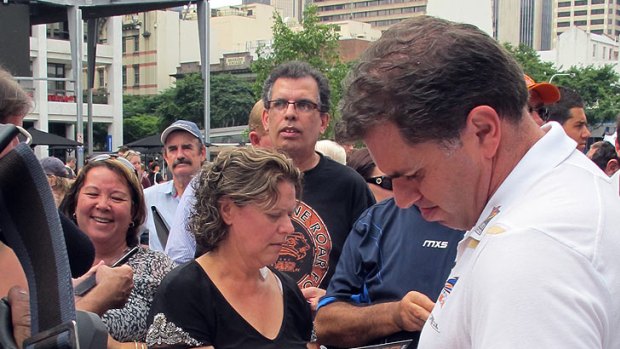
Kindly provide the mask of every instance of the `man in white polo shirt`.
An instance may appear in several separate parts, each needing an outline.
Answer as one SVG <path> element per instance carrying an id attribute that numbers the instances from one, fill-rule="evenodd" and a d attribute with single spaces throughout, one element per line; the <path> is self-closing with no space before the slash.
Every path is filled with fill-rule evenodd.
<path id="1" fill-rule="evenodd" d="M 178 120 L 165 129 L 160 137 L 163 145 L 163 156 L 173 176 L 173 180 L 152 186 L 144 190 L 147 213 L 146 227 L 149 234 L 149 247 L 154 250 L 164 251 L 165 242 L 160 241 L 154 221 L 152 208 L 154 206 L 169 228 L 171 226 L 180 198 L 193 177 L 200 169 L 206 158 L 206 149 L 201 132 L 194 122 L 183 120 Z"/>
<path id="2" fill-rule="evenodd" d="M 418 348 L 620 348 L 620 266 L 617 255 L 620 248 L 620 200 L 609 178 L 578 150 L 559 124 L 553 121 L 540 128 L 527 111 L 528 94 L 521 69 L 513 57 L 494 40 L 476 27 L 425 16 L 395 24 L 369 47 L 349 76 L 342 108 L 343 132 L 349 140 L 363 139 L 381 171 L 392 178 L 395 201 L 401 207 L 417 206 L 425 219 L 468 231 L 458 247 L 456 263 L 431 313 L 420 305 L 413 309 L 418 327 L 424 325 Z"/>

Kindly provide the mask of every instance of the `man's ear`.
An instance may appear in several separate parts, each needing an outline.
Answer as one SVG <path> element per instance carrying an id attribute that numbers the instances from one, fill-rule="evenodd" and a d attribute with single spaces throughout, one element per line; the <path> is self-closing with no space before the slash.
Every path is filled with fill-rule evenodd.
<path id="1" fill-rule="evenodd" d="M 463 136 L 472 139 L 482 151 L 482 152 L 486 158 L 490 158 L 494 157 L 498 150 L 501 138 L 501 120 L 497 112 L 491 107 L 483 105 L 473 108 L 468 114 L 465 128 L 463 132 Z"/>
<path id="2" fill-rule="evenodd" d="M 261 120 L 262 120 L 263 127 L 266 133 L 267 132 L 269 131 L 268 125 L 269 127 L 269 120 L 268 111 L 267 109 L 263 109 L 262 116 Z"/>
<path id="3" fill-rule="evenodd" d="M 322 134 L 326 131 L 328 126 L 329 126 L 330 114 L 328 113 L 321 113 L 320 116 L 321 120 L 321 124 L 320 133 Z"/>
<path id="4" fill-rule="evenodd" d="M 249 140 L 251 145 L 256 146 L 258 146 L 260 142 L 260 138 L 256 131 L 250 131 L 248 135 Z"/>
<path id="5" fill-rule="evenodd" d="M 618 159 L 610 159 L 606 165 L 605 173 L 610 176 L 620 169 L 620 164 Z"/>

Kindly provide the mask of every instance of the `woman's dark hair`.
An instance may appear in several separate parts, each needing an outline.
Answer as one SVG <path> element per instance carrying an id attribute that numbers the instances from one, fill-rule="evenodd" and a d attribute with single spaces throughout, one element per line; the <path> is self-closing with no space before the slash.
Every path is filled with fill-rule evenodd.
<path id="1" fill-rule="evenodd" d="M 347 166 L 351 167 L 357 172 L 365 179 L 372 177 L 372 172 L 376 166 L 367 148 L 363 148 L 354 150 L 348 157 L 347 162 Z"/>

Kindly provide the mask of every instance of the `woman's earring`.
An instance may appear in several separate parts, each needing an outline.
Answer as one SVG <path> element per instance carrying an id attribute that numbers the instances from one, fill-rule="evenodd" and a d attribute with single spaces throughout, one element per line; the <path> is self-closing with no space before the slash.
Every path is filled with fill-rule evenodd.
<path id="1" fill-rule="evenodd" d="M 129 228 L 133 228 L 135 226 L 134 222 L 130 222 L 129 227 Z"/>

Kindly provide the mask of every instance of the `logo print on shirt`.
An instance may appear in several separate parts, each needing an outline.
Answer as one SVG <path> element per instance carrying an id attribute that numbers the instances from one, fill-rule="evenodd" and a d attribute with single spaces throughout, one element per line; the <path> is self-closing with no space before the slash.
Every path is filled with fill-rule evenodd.
<path id="1" fill-rule="evenodd" d="M 327 273 L 329 266 L 329 255 L 332 249 L 332 244 L 331 237 L 323 221 L 316 211 L 304 202 L 300 202 L 298 207 L 295 210 L 291 218 L 295 231 L 291 234 L 287 236 L 285 243 L 280 252 L 278 259 L 275 264 L 275 268 L 287 274 L 293 278 L 301 288 L 313 286 L 318 288 Z"/>
<path id="2" fill-rule="evenodd" d="M 497 206 L 492 209 L 492 210 L 487 218 L 479 225 L 475 228 L 474 227 L 473 233 L 477 235 L 481 235 L 483 231 L 491 220 L 500 213 L 500 210 L 501 206 Z"/>
<path id="3" fill-rule="evenodd" d="M 434 248 L 445 249 L 448 247 L 448 241 L 447 241 L 426 240 L 425 240 L 422 245 L 424 247 Z"/>
<path id="4" fill-rule="evenodd" d="M 449 278 L 446 282 L 440 294 L 437 302 L 439 303 L 441 307 L 443 307 L 448 296 L 449 296 L 453 289 L 459 278 L 460 277 L 455 277 L 453 278 Z"/>

